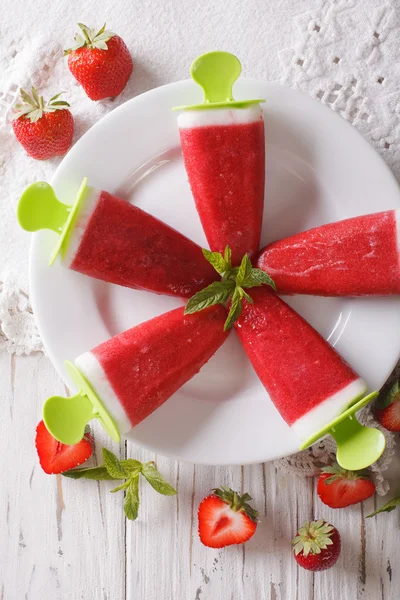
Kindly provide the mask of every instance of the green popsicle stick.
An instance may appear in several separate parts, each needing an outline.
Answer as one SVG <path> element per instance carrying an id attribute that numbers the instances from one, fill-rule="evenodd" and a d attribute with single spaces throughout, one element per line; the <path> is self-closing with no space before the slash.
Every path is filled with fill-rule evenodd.
<path id="1" fill-rule="evenodd" d="M 233 98 L 232 88 L 235 82 L 241 74 L 241 64 L 238 58 L 230 53 L 222 51 L 212 51 L 197 57 L 191 65 L 190 72 L 192 79 L 202 88 L 204 96 L 202 104 L 191 105 L 172 108 L 175 110 L 196 110 L 222 108 L 228 107 L 235 108 L 242 108 L 265 101 L 264 99 L 243 100 L 237 101 Z"/>
<path id="2" fill-rule="evenodd" d="M 378 392 L 374 392 L 359 400 L 330 423 L 307 440 L 300 448 L 302 450 L 310 446 L 319 439 L 327 434 L 332 435 L 337 443 L 337 462 L 344 468 L 348 470 L 361 470 L 368 467 L 379 459 L 383 452 L 385 447 L 385 437 L 382 432 L 375 428 L 367 427 L 360 424 L 356 418 L 355 413 L 365 406 L 378 395 Z"/>
<path id="3" fill-rule="evenodd" d="M 32 184 L 25 189 L 19 201 L 17 209 L 17 218 L 20 225 L 24 230 L 31 232 L 47 229 L 54 231 L 60 236 L 57 244 L 50 258 L 49 264 L 52 265 L 60 252 L 63 257 L 67 248 L 70 237 L 70 233 L 76 220 L 80 208 L 90 189 L 87 185 L 87 177 L 82 182 L 77 194 L 74 204 L 71 206 L 66 205 L 58 200 L 52 187 L 45 182 L 39 182 Z"/>
<path id="4" fill-rule="evenodd" d="M 53 437 L 64 444 L 71 445 L 78 443 L 84 436 L 85 426 L 94 418 L 98 419 L 102 426 L 111 438 L 116 442 L 120 442 L 120 433 L 114 420 L 88 381 L 78 369 L 71 362 L 66 361 L 65 366 L 73 382 L 80 391 L 73 397 L 54 396 L 47 399 L 43 407 L 43 419 L 46 427 Z"/>

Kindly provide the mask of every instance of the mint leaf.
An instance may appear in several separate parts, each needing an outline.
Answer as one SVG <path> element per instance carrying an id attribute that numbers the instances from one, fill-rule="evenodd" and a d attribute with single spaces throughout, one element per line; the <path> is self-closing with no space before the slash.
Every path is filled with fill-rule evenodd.
<path id="1" fill-rule="evenodd" d="M 243 297 L 251 304 L 253 304 L 253 300 L 249 294 L 242 288 L 241 289 L 242 295 L 242 299 Z"/>
<path id="2" fill-rule="evenodd" d="M 116 478 L 110 475 L 110 474 L 104 465 L 92 468 L 83 468 L 70 470 L 62 473 L 63 476 L 75 479 L 85 478 L 95 480 L 107 480 L 122 479 L 119 477 Z"/>
<path id="3" fill-rule="evenodd" d="M 252 271 L 252 267 L 251 262 L 247 254 L 245 254 L 242 259 L 241 264 L 238 270 L 236 278 L 236 284 L 238 287 L 242 287 L 245 281 L 250 275 Z"/>
<path id="4" fill-rule="evenodd" d="M 276 286 L 272 278 L 265 272 L 257 268 L 252 268 L 250 272 L 245 280 L 242 285 L 247 288 L 249 288 L 264 285 L 270 285 L 276 292 Z"/>
<path id="5" fill-rule="evenodd" d="M 126 471 L 121 463 L 118 459 L 112 452 L 105 448 L 102 449 L 103 454 L 104 462 L 106 468 L 108 472 L 112 477 L 114 479 L 126 479 L 128 475 Z"/>
<path id="6" fill-rule="evenodd" d="M 120 463 L 123 467 L 127 473 L 131 474 L 132 472 L 141 471 L 142 466 L 141 462 L 135 459 L 125 459 L 120 461 Z"/>
<path id="7" fill-rule="evenodd" d="M 150 485 L 159 493 L 163 495 L 171 496 L 177 494 L 177 491 L 166 481 L 155 467 L 150 463 L 145 463 L 142 469 L 142 473 Z"/>
<path id="8" fill-rule="evenodd" d="M 130 484 L 130 478 L 129 480 L 118 486 L 109 491 L 111 492 L 109 493 L 114 493 L 118 491 L 123 490 L 128 488 Z"/>
<path id="9" fill-rule="evenodd" d="M 210 306 L 217 304 L 222 304 L 228 300 L 235 288 L 235 283 L 229 279 L 225 281 L 218 281 L 214 282 L 190 298 L 186 305 L 184 314 L 192 314 L 200 311 Z"/>
<path id="10" fill-rule="evenodd" d="M 218 252 L 212 252 L 208 250 L 203 248 L 202 250 L 203 254 L 206 259 L 213 267 L 219 274 L 223 274 L 224 272 L 228 270 L 228 266 L 223 256 Z"/>
<path id="11" fill-rule="evenodd" d="M 124 510 L 126 517 L 130 520 L 136 520 L 138 513 L 140 501 L 139 494 L 139 474 L 135 477 L 130 478 L 129 483 L 125 496 L 124 506 Z"/>
<path id="12" fill-rule="evenodd" d="M 399 504 L 400 506 L 400 497 L 395 497 L 389 501 L 384 505 L 372 513 L 368 515 L 367 514 L 367 518 L 374 516 L 382 512 L 390 512 L 395 509 Z"/>
<path id="13" fill-rule="evenodd" d="M 225 247 L 224 254 L 224 258 L 227 268 L 226 270 L 229 271 L 232 269 L 231 256 L 232 255 L 230 247 L 228 245 Z"/>
<path id="14" fill-rule="evenodd" d="M 234 292 L 232 299 L 231 306 L 226 320 L 224 326 L 224 332 L 231 328 L 233 324 L 239 317 L 241 313 L 242 309 L 242 298 L 240 290 L 242 288 L 237 287 Z"/>

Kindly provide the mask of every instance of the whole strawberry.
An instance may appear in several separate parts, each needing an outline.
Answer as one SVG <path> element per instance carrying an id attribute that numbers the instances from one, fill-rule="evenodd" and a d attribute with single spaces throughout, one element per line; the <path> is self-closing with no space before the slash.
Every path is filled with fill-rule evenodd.
<path id="1" fill-rule="evenodd" d="M 76 46 L 63 52 L 68 56 L 68 66 L 73 76 L 82 86 L 90 99 L 97 100 L 118 96 L 124 90 L 133 68 L 132 58 L 126 45 L 120 37 L 110 31 L 106 30 L 106 24 L 99 30 L 89 28 L 81 23 L 77 23 L 81 31 L 75 35 Z"/>
<path id="2" fill-rule="evenodd" d="M 292 541 L 294 548 L 294 555 L 295 559 L 300 566 L 311 571 L 318 571 L 325 570 L 333 566 L 336 562 L 340 554 L 341 542 L 339 533 L 335 527 L 322 520 L 306 522 L 299 530 L 296 536 Z"/>
<path id="3" fill-rule="evenodd" d="M 39 95 L 33 86 L 30 95 L 21 89 L 20 93 L 22 102 L 15 106 L 17 112 L 14 116 L 12 126 L 17 139 L 31 157 L 40 160 L 44 160 L 65 154 L 71 145 L 74 131 L 74 121 L 67 102 L 59 99 L 61 94 L 55 95 L 46 103 L 43 97 Z"/>
<path id="4" fill-rule="evenodd" d="M 222 548 L 226 546 L 237 544 L 242 544 L 252 537 L 256 530 L 258 513 L 247 502 L 252 499 L 247 492 L 241 496 L 229 488 L 222 486 L 222 489 L 214 489 L 212 494 L 203 499 L 199 506 L 198 515 L 198 529 L 201 542 L 206 546 L 213 548 Z"/>
<path id="5" fill-rule="evenodd" d="M 379 399 L 377 403 L 376 416 L 379 421 L 387 430 L 395 432 L 400 432 L 400 388 L 399 383 L 397 380 L 386 395 Z"/>
<path id="6" fill-rule="evenodd" d="M 349 471 L 345 470 L 336 463 L 331 466 L 325 467 L 318 479 L 317 490 L 319 496 L 322 502 L 332 508 L 343 508 L 363 501 L 372 496 L 375 491 L 375 485 L 369 478 L 367 472 Z"/>

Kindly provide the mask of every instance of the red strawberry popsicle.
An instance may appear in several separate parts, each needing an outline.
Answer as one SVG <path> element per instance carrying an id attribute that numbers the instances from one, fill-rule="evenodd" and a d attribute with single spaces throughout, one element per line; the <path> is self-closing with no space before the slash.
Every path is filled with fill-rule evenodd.
<path id="1" fill-rule="evenodd" d="M 39 183 L 27 188 L 21 198 L 18 210 L 20 225 L 29 231 L 48 227 L 58 233 L 64 228 L 59 246 L 63 265 L 86 275 L 112 283 L 127 287 L 141 289 L 174 296 L 189 297 L 216 279 L 215 271 L 205 259 L 199 246 L 166 224 L 132 204 L 108 193 L 88 186 L 82 186 L 73 219 L 66 224 L 74 209 L 59 202 L 49 184 Z M 47 215 L 39 222 L 36 211 L 37 206 L 48 203 Z M 60 223 L 46 222 L 51 214 L 59 216 Z"/>
<path id="2" fill-rule="evenodd" d="M 400 210 L 391 210 L 357 217 L 321 226 L 270 244 L 261 251 L 257 263 L 257 267 L 267 272 L 274 280 L 279 292 L 328 296 L 390 295 L 400 293 L 400 241 L 399 236 Z"/>
<path id="3" fill-rule="evenodd" d="M 367 385 L 321 336 L 299 315 L 273 292 L 266 288 L 253 288 L 251 294 L 254 304 L 244 302 L 241 316 L 234 325 L 245 350 L 256 372 L 282 417 L 303 442 L 327 425 L 364 394 Z"/>
<path id="4" fill-rule="evenodd" d="M 257 101 L 235 102 L 232 97 L 232 84 L 240 74 L 241 66 L 237 58 L 227 52 L 211 52 L 196 59 L 191 68 L 191 76 L 205 91 L 205 101 L 203 105 L 185 107 L 178 119 L 181 144 L 185 167 L 198 212 L 211 250 L 222 252 L 227 244 L 232 250 L 232 263 L 237 266 L 246 252 L 250 257 L 258 251 L 261 231 L 264 202 L 265 167 L 265 148 L 263 111 Z"/>
<path id="5" fill-rule="evenodd" d="M 194 315 L 184 315 L 184 306 L 156 317 L 112 338 L 75 359 L 75 368 L 68 362 L 68 369 L 75 380 L 84 378 L 99 401 L 119 433 L 124 434 L 140 423 L 158 408 L 201 369 L 228 337 L 223 328 L 227 312 L 219 304 Z M 85 402 L 88 406 L 85 421 L 93 419 L 93 408 L 85 390 L 72 398 L 53 397 L 46 401 L 43 414 L 46 426 L 54 437 L 64 443 L 73 443 L 71 439 L 64 436 L 65 421 L 70 420 L 78 429 L 76 439 L 80 439 L 79 427 L 85 427 L 85 422 L 79 423 L 80 415 L 76 417 L 78 423 L 74 424 L 76 402 L 79 412 Z M 60 421 L 62 410 L 66 418 Z M 83 381 L 78 381 L 80 388 Z"/>

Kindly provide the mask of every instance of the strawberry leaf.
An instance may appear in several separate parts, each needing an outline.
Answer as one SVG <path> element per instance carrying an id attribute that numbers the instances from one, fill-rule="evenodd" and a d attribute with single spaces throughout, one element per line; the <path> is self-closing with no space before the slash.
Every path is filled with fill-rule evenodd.
<path id="1" fill-rule="evenodd" d="M 395 509 L 399 504 L 400 506 L 400 497 L 395 497 L 389 501 L 384 505 L 375 511 L 368 515 L 367 514 L 367 518 L 371 517 L 383 512 L 390 512 Z"/>
<path id="2" fill-rule="evenodd" d="M 64 108 L 70 107 L 70 104 L 66 101 L 55 101 L 51 102 L 51 107 L 53 106 L 62 107 L 66 107 Z"/>
<path id="3" fill-rule="evenodd" d="M 124 504 L 124 510 L 126 517 L 130 520 L 136 520 L 138 516 L 139 504 L 140 504 L 139 491 L 139 474 L 135 477 L 130 478 L 129 482 L 129 486 L 126 492 Z"/>
<path id="4" fill-rule="evenodd" d="M 391 387 L 388 392 L 378 399 L 377 404 L 380 409 L 386 408 L 394 402 L 400 400 L 400 388 L 399 381 L 395 381 Z"/>
<path id="5" fill-rule="evenodd" d="M 106 29 L 106 23 L 104 23 L 103 27 L 97 32 L 96 37 L 98 37 L 104 33 Z"/>
<path id="6" fill-rule="evenodd" d="M 166 481 L 155 467 L 150 463 L 145 463 L 142 469 L 142 473 L 150 485 L 160 494 L 169 496 L 176 495 L 177 491 Z"/>
<path id="7" fill-rule="evenodd" d="M 228 300 L 235 288 L 235 283 L 229 279 L 225 281 L 220 281 L 214 282 L 190 298 L 186 305 L 184 314 L 192 314 L 200 311 L 210 306 L 217 304 L 222 304 Z"/>
<path id="8" fill-rule="evenodd" d="M 32 85 L 31 91 L 33 99 L 37 106 L 39 106 L 40 102 L 39 97 L 35 88 Z"/>
<path id="9" fill-rule="evenodd" d="M 37 106 L 32 98 L 21 88 L 20 91 L 20 95 L 24 102 L 28 103 L 29 104 L 33 107 L 37 108 Z"/>
<path id="10" fill-rule="evenodd" d="M 104 462 L 106 468 L 109 474 L 115 479 L 126 479 L 128 475 L 127 471 L 125 469 L 121 463 L 118 459 L 112 452 L 105 448 L 102 449 L 103 454 Z"/>

